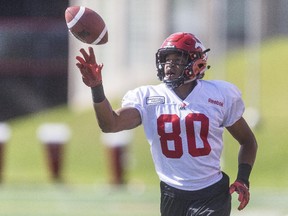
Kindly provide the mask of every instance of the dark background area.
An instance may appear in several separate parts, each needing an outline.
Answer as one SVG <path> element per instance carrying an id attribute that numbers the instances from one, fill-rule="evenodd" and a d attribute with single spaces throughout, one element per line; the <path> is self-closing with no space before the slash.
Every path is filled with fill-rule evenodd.
<path id="1" fill-rule="evenodd" d="M 49 108 L 67 103 L 67 68 L 68 46 L 68 33 L 65 21 L 64 14 L 65 10 L 68 6 L 68 0 L 4 0 L 0 0 L 0 121 L 5 121 L 19 116 L 36 112 Z"/>

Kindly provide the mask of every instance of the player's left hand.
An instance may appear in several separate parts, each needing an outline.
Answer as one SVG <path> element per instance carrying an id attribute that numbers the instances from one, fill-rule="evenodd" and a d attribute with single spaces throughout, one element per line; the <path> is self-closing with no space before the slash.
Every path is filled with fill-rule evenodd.
<path id="1" fill-rule="evenodd" d="M 239 194 L 238 199 L 240 203 L 238 210 L 240 210 L 244 209 L 249 202 L 250 198 L 249 187 L 244 183 L 238 180 L 236 180 L 230 187 L 229 191 L 230 193 L 231 194 L 235 192 L 238 194 Z"/>
<path id="2" fill-rule="evenodd" d="M 78 63 L 76 64 L 80 71 L 82 75 L 83 82 L 88 86 L 91 87 L 95 87 L 101 84 L 102 82 L 102 76 L 101 71 L 103 67 L 103 64 L 97 64 L 93 49 L 94 48 L 90 47 L 88 48 L 89 52 L 89 55 L 84 49 L 80 49 L 80 51 L 83 56 L 84 57 L 79 56 L 75 56 L 78 61 Z"/>

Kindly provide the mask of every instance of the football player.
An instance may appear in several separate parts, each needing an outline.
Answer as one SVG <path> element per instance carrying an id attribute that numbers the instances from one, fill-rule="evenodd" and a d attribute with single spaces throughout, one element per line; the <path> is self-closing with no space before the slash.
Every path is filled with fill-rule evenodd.
<path id="1" fill-rule="evenodd" d="M 192 33 L 179 32 L 171 35 L 165 40 L 156 54 L 157 77 L 163 82 L 161 84 L 143 86 L 127 92 L 123 99 L 121 108 L 113 110 L 104 93 L 101 72 L 103 65 L 96 62 L 93 49 L 89 47 L 88 53 L 83 49 L 79 50 L 83 56 L 77 56 L 77 65 L 82 75 L 84 83 L 91 88 L 95 111 L 98 123 L 103 132 L 115 132 L 132 129 L 142 124 L 149 144 L 156 171 L 160 179 L 161 197 L 160 211 L 162 216 L 187 216 L 202 215 L 225 216 L 230 215 L 231 207 L 231 194 L 237 191 L 240 204 L 238 209 L 242 210 L 248 204 L 250 196 L 249 189 L 249 177 L 256 157 L 257 143 L 253 133 L 242 116 L 244 111 L 244 105 L 240 92 L 237 87 L 230 83 L 223 81 L 211 81 L 201 80 L 205 72 L 209 67 L 207 61 L 209 49 L 205 49 L 201 41 Z M 235 182 L 230 185 L 228 176 L 221 170 L 220 163 L 221 154 L 223 149 L 223 141 L 222 136 L 225 127 L 240 144 L 238 160 L 238 173 Z"/>

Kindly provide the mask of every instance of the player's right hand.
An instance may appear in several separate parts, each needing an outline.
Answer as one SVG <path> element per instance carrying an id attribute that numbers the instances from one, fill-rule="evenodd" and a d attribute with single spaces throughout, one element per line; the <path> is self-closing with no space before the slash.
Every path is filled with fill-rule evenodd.
<path id="1" fill-rule="evenodd" d="M 80 51 L 83 57 L 79 56 L 75 56 L 78 61 L 76 64 L 76 65 L 79 69 L 82 75 L 82 79 L 85 84 L 90 87 L 95 87 L 101 84 L 102 84 L 102 78 L 101 71 L 103 67 L 103 64 L 97 64 L 96 59 L 94 53 L 94 51 L 92 47 L 89 47 L 88 50 L 89 50 L 89 54 L 82 48 Z"/>

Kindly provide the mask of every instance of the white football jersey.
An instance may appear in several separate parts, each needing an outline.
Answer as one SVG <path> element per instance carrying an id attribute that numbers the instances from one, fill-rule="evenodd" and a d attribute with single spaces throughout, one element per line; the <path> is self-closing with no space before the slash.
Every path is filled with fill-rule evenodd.
<path id="1" fill-rule="evenodd" d="M 241 94 L 237 87 L 225 81 L 213 81 L 197 80 L 197 85 L 185 100 L 180 99 L 176 94 L 163 83 L 157 85 L 143 86 L 130 91 L 124 96 L 122 103 L 122 107 L 134 107 L 139 110 L 147 139 L 149 143 L 156 170 L 160 180 L 176 188 L 189 191 L 198 190 L 209 186 L 220 180 L 222 176 L 220 165 L 220 159 L 223 147 L 223 140 L 222 138 L 224 127 L 230 126 L 240 119 L 244 111 L 244 105 L 241 98 Z"/>

